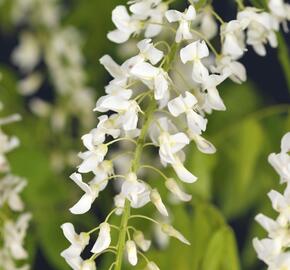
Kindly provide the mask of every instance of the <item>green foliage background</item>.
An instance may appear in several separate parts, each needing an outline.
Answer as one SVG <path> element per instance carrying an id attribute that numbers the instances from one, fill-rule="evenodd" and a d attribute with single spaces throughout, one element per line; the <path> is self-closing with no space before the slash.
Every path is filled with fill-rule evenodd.
<path id="1" fill-rule="evenodd" d="M 278 104 L 270 97 L 263 94 L 263 89 L 257 89 L 255 82 L 250 81 L 240 86 L 227 82 L 219 89 L 227 107 L 227 112 L 217 112 L 210 116 L 207 136 L 216 146 L 218 150 L 215 155 L 209 156 L 198 152 L 193 144 L 187 156 L 187 166 L 199 177 L 199 181 L 193 185 L 185 186 L 193 195 L 194 200 L 186 205 L 171 205 L 174 226 L 183 232 L 193 245 L 185 246 L 172 239 L 167 249 L 161 250 L 156 247 L 148 255 L 157 262 L 161 269 L 196 270 L 216 270 L 265 269 L 258 263 L 250 241 L 255 236 L 265 236 L 262 230 L 254 221 L 254 216 L 260 212 L 273 214 L 266 193 L 273 188 L 279 189 L 277 176 L 267 162 L 268 153 L 279 150 L 280 137 L 290 129 L 289 104 Z M 53 135 L 47 122 L 32 115 L 27 109 L 26 100 L 17 93 L 16 86 L 18 78 L 17 70 L 7 63 L 1 63 L 0 70 L 3 79 L 0 83 L 0 91 L 1 99 L 5 105 L 4 115 L 17 112 L 23 116 L 23 120 L 6 128 L 8 133 L 17 135 L 21 141 L 21 147 L 9 155 L 14 172 L 27 178 L 29 184 L 24 193 L 27 209 L 33 213 L 33 219 L 27 239 L 30 252 L 30 261 L 34 269 L 48 269 L 63 270 L 68 268 L 59 254 L 68 244 L 61 232 L 60 225 L 67 221 L 73 222 L 80 229 L 89 229 L 100 222 L 100 218 L 111 209 L 112 200 L 110 191 L 104 192 L 95 204 L 95 213 L 87 213 L 82 218 L 72 216 L 67 209 L 76 201 L 80 194 L 78 188 L 67 178 L 75 168 L 69 168 L 62 174 L 54 173 L 49 164 L 49 156 L 51 149 L 51 144 L 46 143 L 48 137 L 52 137 L 54 143 L 62 149 L 59 139 Z M 116 46 L 106 39 L 106 32 L 113 27 L 110 18 L 111 10 L 118 4 L 125 1 L 109 0 L 103 1 L 81 0 L 68 1 L 67 13 L 64 21 L 64 25 L 73 25 L 81 31 L 85 42 L 84 51 L 90 83 L 100 96 L 103 92 L 103 86 L 108 78 L 104 70 L 98 63 L 98 59 L 107 52 L 120 59 Z M 278 57 L 284 66 L 285 76 L 290 81 L 288 49 L 281 35 Z M 0 14 L 2 37 L 17 36 L 18 32 L 9 26 L 6 9 L 2 8 Z M 99 269 L 107 269 L 112 257 L 105 257 L 100 262 Z M 73 143 L 68 145 L 77 151 L 81 149 L 80 140 L 73 137 Z M 151 228 L 143 224 L 138 224 L 146 229 L 149 238 Z M 178 4 L 182 5 L 185 2 L 180 0 Z M 144 212 L 153 210 L 147 207 Z M 161 193 L 165 192 L 160 184 Z M 151 176 L 157 180 L 156 174 Z"/>

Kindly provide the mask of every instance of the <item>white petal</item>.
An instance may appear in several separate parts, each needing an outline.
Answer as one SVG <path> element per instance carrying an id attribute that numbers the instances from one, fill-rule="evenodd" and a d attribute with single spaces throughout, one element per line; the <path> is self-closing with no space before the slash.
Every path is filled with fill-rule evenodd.
<path id="1" fill-rule="evenodd" d="M 119 78 L 123 76 L 124 75 L 121 67 L 108 55 L 104 55 L 101 59 L 100 57 L 100 63 L 103 65 L 113 78 Z"/>
<path id="2" fill-rule="evenodd" d="M 71 212 L 72 213 L 77 215 L 79 214 L 83 214 L 90 210 L 92 204 L 95 198 L 91 195 L 93 194 L 87 194 L 86 192 L 74 206 L 69 209 Z"/>
<path id="3" fill-rule="evenodd" d="M 197 177 L 195 176 L 185 168 L 183 164 L 178 160 L 172 165 L 172 166 L 179 178 L 184 182 L 188 183 L 192 183 L 196 181 L 197 179 Z"/>
<path id="4" fill-rule="evenodd" d="M 268 196 L 271 200 L 273 208 L 277 211 L 280 212 L 287 207 L 287 204 L 285 199 L 283 195 L 278 192 L 274 190 L 271 190 L 268 194 Z"/>
<path id="5" fill-rule="evenodd" d="M 168 102 L 168 108 L 171 114 L 175 117 L 179 116 L 180 114 L 184 113 L 186 108 L 185 108 L 182 96 L 181 95 L 176 98 Z"/>
<path id="6" fill-rule="evenodd" d="M 181 60 L 184 64 L 188 62 L 189 61 L 196 61 L 206 57 L 209 55 L 209 51 L 205 41 L 202 41 L 198 40 L 188 45 L 182 49 L 181 48 L 180 54 Z"/>
<path id="7" fill-rule="evenodd" d="M 277 227 L 277 223 L 275 221 L 268 217 L 262 214 L 258 214 L 255 218 L 255 219 L 266 231 L 270 233 L 270 232 L 274 231 Z"/>
<path id="8" fill-rule="evenodd" d="M 115 7 L 115 8 L 112 12 L 112 20 L 118 29 L 125 31 L 127 30 L 127 26 L 131 19 L 125 6 L 123 5 L 119 5 Z"/>
<path id="9" fill-rule="evenodd" d="M 140 64 L 136 64 L 131 70 L 131 73 L 135 76 L 141 78 L 147 79 L 148 80 L 152 80 L 158 73 L 158 69 L 150 64 L 148 63 L 138 63 Z"/>
<path id="10" fill-rule="evenodd" d="M 169 10 L 167 11 L 166 11 L 165 15 L 167 19 L 170 23 L 173 22 L 175 22 L 181 20 L 183 14 L 180 12 L 176 10 Z"/>
<path id="11" fill-rule="evenodd" d="M 193 132 L 199 134 L 201 134 L 201 131 L 205 131 L 206 130 L 207 120 L 208 119 L 204 118 L 200 115 L 199 114 L 192 110 L 191 110 L 186 113 L 187 118 L 187 121 L 189 129 Z"/>
<path id="12" fill-rule="evenodd" d="M 117 29 L 112 31 L 111 31 L 107 34 L 107 38 L 111 41 L 116 43 L 119 44 L 126 42 L 130 37 L 130 32 L 124 32 Z"/>
<path id="13" fill-rule="evenodd" d="M 185 19 L 189 21 L 194 20 L 196 16 L 196 11 L 194 7 L 195 6 L 190 5 L 185 14 Z"/>
<path id="14" fill-rule="evenodd" d="M 110 226 L 108 223 L 104 222 L 105 223 L 100 224 L 100 230 L 99 235 L 91 251 L 91 252 L 96 254 L 101 252 L 105 250 L 110 246 L 111 240 L 110 230 Z"/>
<path id="15" fill-rule="evenodd" d="M 222 111 L 226 110 L 226 108 L 223 101 L 220 96 L 217 89 L 215 88 L 211 88 L 207 89 L 208 93 L 207 92 L 208 101 L 210 105 L 213 109 Z"/>
<path id="16" fill-rule="evenodd" d="M 195 61 L 193 65 L 192 76 L 192 78 L 195 82 L 200 83 L 206 83 L 209 78 L 209 72 L 207 68 L 203 65 L 201 61 Z"/>
<path id="17" fill-rule="evenodd" d="M 72 223 L 64 223 L 61 227 L 61 228 L 63 231 L 63 233 L 67 240 L 72 244 L 75 242 L 75 239 L 77 235 L 75 231 L 74 227 Z"/>
<path id="18" fill-rule="evenodd" d="M 73 173 L 70 177 L 84 192 L 89 193 L 91 192 L 91 189 L 88 184 L 84 183 L 82 180 L 82 175 L 78 173 Z"/>
<path id="19" fill-rule="evenodd" d="M 160 100 L 164 98 L 165 97 L 167 92 L 168 92 L 168 82 L 164 75 L 160 72 L 155 78 L 154 83 L 154 96 L 156 100 Z"/>

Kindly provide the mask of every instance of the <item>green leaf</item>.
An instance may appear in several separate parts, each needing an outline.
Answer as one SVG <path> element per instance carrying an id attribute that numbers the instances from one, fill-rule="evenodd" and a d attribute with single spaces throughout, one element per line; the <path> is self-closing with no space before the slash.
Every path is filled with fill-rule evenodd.
<path id="1" fill-rule="evenodd" d="M 227 217 L 231 218 L 240 214 L 249 206 L 251 191 L 255 186 L 254 182 L 255 180 L 254 176 L 255 170 L 263 145 L 263 130 L 260 124 L 254 120 L 248 120 L 240 124 L 240 128 L 236 129 L 232 137 L 228 138 L 226 144 L 224 144 L 223 149 L 220 149 L 221 154 L 217 170 L 215 182 L 216 187 L 219 192 L 219 200 L 222 208 Z"/>
<path id="2" fill-rule="evenodd" d="M 216 231 L 211 238 L 208 244 L 207 249 L 203 258 L 201 270 L 209 270 L 207 269 L 216 270 L 229 270 L 227 269 L 235 270 L 239 270 L 240 268 L 237 250 L 235 239 L 231 230 L 228 226 L 224 226 Z"/>

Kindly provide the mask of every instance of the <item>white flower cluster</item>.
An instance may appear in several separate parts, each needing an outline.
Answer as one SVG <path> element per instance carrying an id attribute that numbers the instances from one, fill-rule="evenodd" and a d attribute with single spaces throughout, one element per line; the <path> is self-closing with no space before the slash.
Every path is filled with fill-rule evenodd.
<path id="1" fill-rule="evenodd" d="M 272 189 L 268 194 L 268 195 L 272 203 L 273 208 L 278 214 L 276 221 L 262 214 L 258 214 L 256 217 L 257 222 L 266 230 L 268 234 L 267 238 L 261 239 L 256 238 L 253 240 L 253 244 L 259 258 L 267 264 L 269 270 L 279 270 L 281 269 L 286 270 L 290 269 L 290 254 L 289 250 L 290 240 L 289 236 L 290 232 L 289 228 L 290 222 L 290 211 L 289 213 L 290 205 L 290 158 L 289 154 L 290 148 L 290 131 L 282 138 L 281 145 L 281 152 L 277 154 L 274 153 L 270 154 L 268 159 L 270 163 L 280 176 L 280 182 L 283 184 L 287 183 L 284 193 L 282 194 Z"/>
<path id="2" fill-rule="evenodd" d="M 64 234 L 72 245 L 61 254 L 74 270 L 85 269 L 96 269 L 94 261 L 101 253 L 110 252 L 117 254 L 112 266 L 117 270 L 121 269 L 123 253 L 126 252 L 129 263 L 134 266 L 138 263 L 138 257 L 144 258 L 147 264 L 147 269 L 158 270 L 158 266 L 143 254 L 149 249 L 151 241 L 145 239 L 143 233 L 132 226 L 131 219 L 140 217 L 157 225 L 165 235 L 176 238 L 185 244 L 189 244 L 185 237 L 168 223 L 160 222 L 147 216 L 137 215 L 130 215 L 131 208 L 140 208 L 151 202 L 161 216 L 168 217 L 168 211 L 159 192 L 154 184 L 150 185 L 145 179 L 144 171 L 151 170 L 161 175 L 169 192 L 181 201 L 189 201 L 192 196 L 184 192 L 178 181 L 165 175 L 160 168 L 168 166 L 173 169 L 178 179 L 185 183 L 194 183 L 197 179 L 184 165 L 186 147 L 193 140 L 200 151 L 209 154 L 215 153 L 215 147 L 202 136 L 207 124 L 206 114 L 216 110 L 222 111 L 226 109 L 216 87 L 229 77 L 235 82 L 240 83 L 246 80 L 246 72 L 244 66 L 238 62 L 246 50 L 246 45 L 251 45 L 260 55 L 264 54 L 264 45 L 269 41 L 271 45 L 277 46 L 274 31 L 278 30 L 278 23 L 287 20 L 250 7 L 245 8 L 238 13 L 237 19 L 226 23 L 207 5 L 198 10 L 192 4 L 183 12 L 168 9 L 168 3 L 160 0 L 135 0 L 128 2 L 130 14 L 125 6 L 117 6 L 112 13 L 112 19 L 117 29 L 108 33 L 108 38 L 117 43 L 122 43 L 128 40 L 131 36 L 140 35 L 144 32 L 145 38 L 137 43 L 139 53 L 119 65 L 108 55 L 101 57 L 100 62 L 113 78 L 105 88 L 106 94 L 99 99 L 94 110 L 100 113 L 98 126 L 82 137 L 86 151 L 78 154 L 82 161 L 78 167 L 78 172 L 71 175 L 71 179 L 85 192 L 80 199 L 70 210 L 73 214 L 83 214 L 90 210 L 94 201 L 110 182 L 118 180 L 120 188 L 114 199 L 115 207 L 102 224 L 88 232 L 76 233 L 72 224 L 68 222 L 62 226 Z M 146 146 L 152 146 L 158 148 L 160 163 L 144 164 L 144 154 Z M 212 29 L 218 29 L 215 17 L 221 22 L 221 53 L 218 53 L 210 41 L 214 36 Z M 99 234 L 91 250 L 92 256 L 85 261 L 82 257 L 82 252 L 89 245 L 90 239 L 97 230 Z M 122 215 L 120 227 L 109 223 L 112 214 Z M 156 40 L 162 32 L 168 33 L 171 45 L 164 40 Z M 176 83 L 177 74 L 187 86 L 185 90 Z M 112 240 L 111 229 L 119 231 L 117 243 Z M 121 141 L 119 151 L 113 146 Z M 180 72 L 182 68 L 189 69 L 190 73 Z M 130 150 L 123 151 L 124 141 Z M 124 161 L 124 156 L 130 156 Z"/>
<path id="3" fill-rule="evenodd" d="M 24 239 L 31 215 L 30 213 L 23 213 L 24 208 L 24 204 L 20 196 L 20 194 L 26 185 L 26 180 L 12 174 L 6 156 L 6 154 L 18 146 L 19 142 L 16 137 L 9 137 L 3 132 L 2 127 L 4 125 L 20 119 L 19 115 L 14 115 L 4 118 L 0 118 L 0 269 L 7 270 L 22 270 L 29 269 L 29 266 L 26 264 L 19 267 L 19 260 L 27 259 L 28 255 L 23 246 Z M 16 221 L 12 219 L 18 212 L 19 214 Z"/>
<path id="4" fill-rule="evenodd" d="M 36 97 L 31 100 L 30 105 L 32 111 L 39 116 L 50 117 L 53 131 L 62 132 L 69 121 L 69 117 L 74 116 L 80 119 L 80 123 L 87 129 L 92 127 L 94 119 L 90 113 L 94 105 L 92 101 L 94 98 L 93 90 L 87 86 L 87 80 L 84 68 L 84 58 L 82 54 L 82 38 L 79 32 L 74 27 L 70 26 L 63 27 L 61 24 L 61 15 L 59 1 L 55 0 L 30 0 L 26 1 L 18 0 L 9 1 L 12 7 L 11 14 L 11 20 L 16 25 L 21 25 L 22 29 L 20 33 L 19 43 L 12 54 L 12 61 L 20 70 L 23 76 L 19 83 L 19 90 L 21 94 L 30 96 L 37 92 L 46 78 L 40 70 L 41 62 L 45 63 L 52 85 L 56 91 L 51 95 L 56 95 L 53 105 L 48 102 Z"/>

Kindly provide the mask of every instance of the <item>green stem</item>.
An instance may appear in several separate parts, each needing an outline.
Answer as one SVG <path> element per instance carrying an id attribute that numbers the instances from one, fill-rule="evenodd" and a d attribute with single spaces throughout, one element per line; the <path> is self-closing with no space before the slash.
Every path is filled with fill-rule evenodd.
<path id="1" fill-rule="evenodd" d="M 290 56 L 287 45 L 283 36 L 279 31 L 277 34 L 278 42 L 279 46 L 278 47 L 278 58 L 280 62 L 281 66 L 283 70 L 285 79 L 287 84 L 288 90 L 290 93 L 290 60 L 289 62 Z"/>
<path id="2" fill-rule="evenodd" d="M 238 6 L 239 10 L 243 10 L 245 7 L 243 1 L 244 0 L 236 0 L 236 2 Z"/>
<path id="3" fill-rule="evenodd" d="M 154 99 L 155 98 L 152 98 L 145 113 L 145 118 L 141 132 L 139 137 L 137 141 L 137 144 L 134 157 L 132 161 L 131 167 L 131 171 L 135 173 L 137 173 L 138 169 L 139 169 L 140 165 L 141 156 L 146 137 L 149 128 L 154 112 L 156 108 L 156 103 Z M 128 221 L 130 216 L 130 202 L 126 199 L 121 221 L 119 239 L 118 238 L 117 254 L 116 259 L 115 270 L 121 270 L 125 246 L 127 229 L 128 225 Z"/>

